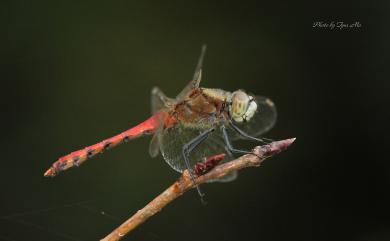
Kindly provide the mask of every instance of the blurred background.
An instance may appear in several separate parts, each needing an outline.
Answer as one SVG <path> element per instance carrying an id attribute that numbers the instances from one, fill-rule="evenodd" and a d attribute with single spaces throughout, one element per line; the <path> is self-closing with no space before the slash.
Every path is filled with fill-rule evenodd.
<path id="1" fill-rule="evenodd" d="M 100 155 L 81 166 L 52 179 L 43 178 L 43 173 L 58 157 L 116 134 L 146 119 L 150 114 L 150 89 L 157 85 L 169 96 L 175 96 L 191 78 L 203 43 L 209 45 L 204 64 L 202 85 L 233 91 L 239 88 L 270 97 L 276 104 L 279 113 L 277 125 L 265 136 L 274 139 L 297 137 L 296 142 L 286 151 L 268 160 L 259 168 L 251 168 L 241 171 L 237 180 L 231 183 L 203 185 L 208 205 L 202 205 L 196 191 L 187 192 L 123 240 L 260 240 L 264 241 L 287 240 L 390 240 L 390 164 L 388 156 L 389 92 L 389 3 L 371 3 L 324 1 L 283 2 L 197 1 L 183 3 L 160 1 L 3 1 L 0 10 L 1 42 L 0 49 L 2 125 L 0 240 L 18 241 L 23 240 L 99 240 L 175 181 L 179 175 L 166 164 L 161 156 L 152 160 L 148 154 L 149 137 L 138 139 Z M 342 29 L 312 27 L 317 21 L 353 23 L 359 22 L 361 27 Z M 256 145 L 250 141 L 239 144 L 248 149 Z"/>

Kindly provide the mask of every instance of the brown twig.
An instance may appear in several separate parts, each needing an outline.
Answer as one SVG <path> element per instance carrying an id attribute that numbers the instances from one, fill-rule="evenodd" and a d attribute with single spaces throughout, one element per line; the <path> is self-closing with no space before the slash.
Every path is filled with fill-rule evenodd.
<path id="1" fill-rule="evenodd" d="M 101 241 L 114 241 L 119 240 L 149 218 L 161 210 L 165 206 L 188 190 L 195 187 L 194 183 L 191 178 L 188 171 L 186 169 L 180 178 L 172 185 L 143 208 L 136 213 L 130 218 L 104 238 Z M 233 171 L 248 167 L 254 167 L 258 166 L 267 158 L 285 149 L 294 142 L 295 138 L 280 141 L 276 141 L 266 145 L 255 147 L 253 151 L 254 155 L 248 154 L 226 163 L 217 166 L 209 172 L 195 179 L 196 184 L 201 184 L 208 181 L 225 176 Z"/>

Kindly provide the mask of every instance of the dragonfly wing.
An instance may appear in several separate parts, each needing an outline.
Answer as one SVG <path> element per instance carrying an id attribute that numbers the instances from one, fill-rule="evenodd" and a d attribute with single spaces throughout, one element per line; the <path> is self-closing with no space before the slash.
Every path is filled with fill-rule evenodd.
<path id="1" fill-rule="evenodd" d="M 169 106 L 174 100 L 166 96 L 158 87 L 154 87 L 151 92 L 151 108 L 152 114 L 154 114 L 158 111 L 164 108 Z"/>
<path id="2" fill-rule="evenodd" d="M 255 99 L 257 106 L 256 112 L 251 119 L 245 122 L 234 122 L 235 125 L 240 129 L 252 136 L 259 136 L 271 129 L 275 125 L 277 117 L 277 113 L 276 108 L 273 102 L 269 98 L 261 96 L 256 96 Z M 237 134 L 233 134 L 232 137 L 234 139 L 240 139 L 240 136 Z M 233 130 L 232 133 L 236 133 Z"/>
<path id="3" fill-rule="evenodd" d="M 197 80 L 200 79 L 201 71 L 203 66 L 203 62 L 207 47 L 205 44 L 203 45 L 202 46 L 201 53 L 199 58 L 198 61 L 193 77 L 193 80 Z M 199 86 L 199 83 L 198 84 Z"/>
<path id="4" fill-rule="evenodd" d="M 218 138 L 210 137 L 215 139 L 212 141 L 215 143 L 216 143 L 225 149 L 225 157 L 221 163 L 228 162 L 234 159 L 234 157 L 233 155 L 228 149 L 222 140 Z M 214 182 L 229 182 L 233 181 L 237 178 L 238 174 L 238 171 L 233 171 L 228 174 L 224 176 L 217 179 L 212 180 L 207 182 L 211 183 Z"/>
<path id="5" fill-rule="evenodd" d="M 170 128 L 165 129 L 160 132 L 158 137 L 160 145 L 160 150 L 166 162 L 175 170 L 181 173 L 187 168 L 182 155 L 182 149 L 184 145 L 192 140 L 203 132 L 204 130 L 193 128 L 184 127 L 182 124 L 178 124 Z M 224 162 L 231 160 L 233 158 L 230 152 L 226 148 L 223 141 L 218 129 L 212 133 L 210 137 L 196 147 L 190 154 L 189 158 L 191 167 L 194 167 L 195 164 L 200 161 L 205 157 L 217 154 L 225 153 L 226 155 L 223 161 Z M 220 181 L 224 181 L 228 180 L 223 177 Z M 228 179 L 232 179 L 231 177 Z"/>
<path id="6" fill-rule="evenodd" d="M 203 61 L 206 50 L 206 45 L 203 45 L 201 51 L 200 57 L 199 57 L 197 65 L 192 79 L 187 85 L 179 94 L 176 98 L 177 100 L 181 100 L 185 98 L 190 91 L 195 88 L 198 88 L 200 84 L 202 75 L 202 71 Z"/>
<path id="7" fill-rule="evenodd" d="M 149 153 L 152 158 L 156 157 L 159 153 L 159 146 L 158 137 L 158 133 L 155 133 L 152 138 L 150 142 L 149 149 Z"/>

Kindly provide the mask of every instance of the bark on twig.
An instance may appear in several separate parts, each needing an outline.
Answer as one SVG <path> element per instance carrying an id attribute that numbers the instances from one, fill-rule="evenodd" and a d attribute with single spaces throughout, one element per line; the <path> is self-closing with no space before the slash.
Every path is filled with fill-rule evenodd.
<path id="1" fill-rule="evenodd" d="M 178 197 L 188 190 L 195 187 L 187 170 L 185 170 L 180 178 L 172 185 L 143 208 L 135 213 L 135 214 L 105 237 L 101 241 L 114 241 L 119 240 L 149 218 L 158 212 L 164 207 Z M 201 184 L 208 181 L 225 176 L 233 171 L 248 167 L 254 167 L 258 166 L 267 158 L 285 149 L 294 142 L 295 138 L 289 139 L 279 141 L 275 141 L 269 144 L 255 147 L 253 150 L 254 155 L 248 154 L 226 163 L 217 166 L 207 173 L 195 179 L 196 184 Z"/>

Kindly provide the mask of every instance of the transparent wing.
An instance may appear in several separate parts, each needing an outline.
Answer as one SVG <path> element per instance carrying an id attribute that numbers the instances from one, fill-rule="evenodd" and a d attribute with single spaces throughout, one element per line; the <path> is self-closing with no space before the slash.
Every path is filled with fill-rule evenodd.
<path id="1" fill-rule="evenodd" d="M 161 131 L 159 136 L 160 150 L 166 162 L 176 171 L 181 172 L 187 168 L 183 159 L 182 152 L 183 146 L 201 134 L 205 130 L 200 130 L 192 128 L 186 128 L 182 125 L 178 124 L 170 128 Z M 203 157 L 216 154 L 225 153 L 224 148 L 220 146 L 213 142 L 213 138 L 209 137 L 207 140 L 197 146 L 190 154 L 189 158 L 191 167 L 193 167 L 198 161 L 202 160 Z M 214 136 L 214 132 L 210 135 Z"/>
<path id="2" fill-rule="evenodd" d="M 149 145 L 149 154 L 152 158 L 156 157 L 159 153 L 159 146 L 158 137 L 158 133 L 155 133 L 152 138 Z"/>
<path id="3" fill-rule="evenodd" d="M 273 102 L 268 98 L 261 96 L 256 96 L 255 99 L 257 106 L 256 112 L 252 118 L 248 121 L 239 123 L 232 120 L 236 126 L 248 134 L 255 137 L 261 135 L 271 129 L 275 125 L 277 117 L 277 113 L 276 108 Z M 240 136 L 237 134 L 233 134 L 231 139 L 240 139 Z M 235 133 L 235 130 L 230 132 Z"/>
<path id="4" fill-rule="evenodd" d="M 159 142 L 160 150 L 166 162 L 175 170 L 181 173 L 187 168 L 182 155 L 182 149 L 184 145 L 192 140 L 203 132 L 205 130 L 200 130 L 193 128 L 187 128 L 180 124 L 178 124 L 173 127 L 161 131 L 158 136 Z M 196 147 L 190 154 L 189 158 L 191 167 L 192 167 L 204 157 L 205 157 L 217 154 L 226 153 L 223 163 L 233 159 L 233 157 L 230 152 L 226 149 L 220 133 L 216 130 L 203 142 Z M 223 177 L 218 181 L 229 181 L 234 180 L 237 175 L 234 173 L 229 176 Z"/>
<path id="5" fill-rule="evenodd" d="M 165 95 L 158 87 L 154 87 L 151 92 L 151 110 L 152 114 L 154 114 L 159 110 L 166 107 L 171 103 L 173 102 L 173 99 L 170 98 Z"/>
<path id="6" fill-rule="evenodd" d="M 234 159 L 234 157 L 232 153 L 228 150 L 225 144 L 221 139 L 212 137 L 210 138 L 213 138 L 213 142 L 216 143 L 225 149 L 225 157 L 221 163 L 228 162 Z M 212 181 L 207 181 L 208 183 L 217 182 L 230 182 L 235 180 L 238 176 L 238 171 L 233 171 L 228 174 L 224 176 L 217 179 L 211 180 Z"/>
<path id="7" fill-rule="evenodd" d="M 158 111 L 163 111 L 169 108 L 169 106 L 173 104 L 174 100 L 166 96 L 158 87 L 154 87 L 151 92 L 151 110 L 152 114 L 154 114 Z M 149 153 L 151 157 L 155 157 L 159 154 L 159 150 L 158 133 L 162 131 L 163 125 L 161 125 L 159 129 L 156 132 L 151 140 L 149 147 Z"/>
<path id="8" fill-rule="evenodd" d="M 203 45 L 201 51 L 200 57 L 199 57 L 197 65 L 192 79 L 182 91 L 177 95 L 176 100 L 181 100 L 185 98 L 186 96 L 192 89 L 197 88 L 199 87 L 201 80 L 202 75 L 202 71 L 203 61 L 206 50 L 206 45 Z"/>
<path id="9" fill-rule="evenodd" d="M 203 66 L 203 62 L 207 47 L 205 44 L 203 44 L 201 49 L 201 53 L 199 58 L 198 61 L 196 68 L 194 72 L 193 78 L 191 79 L 195 80 L 199 79 L 199 75 L 201 74 L 201 70 Z"/>

